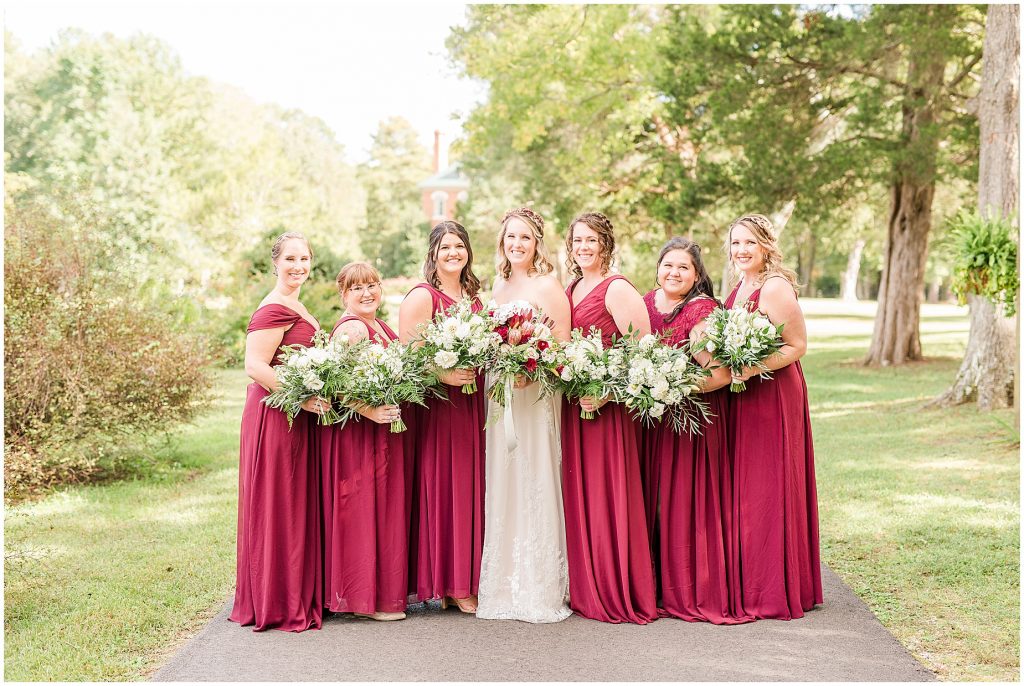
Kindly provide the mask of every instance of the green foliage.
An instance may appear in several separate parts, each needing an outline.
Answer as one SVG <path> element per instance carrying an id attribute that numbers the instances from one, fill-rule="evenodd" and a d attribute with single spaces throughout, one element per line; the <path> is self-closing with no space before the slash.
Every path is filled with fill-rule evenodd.
<path id="1" fill-rule="evenodd" d="M 1001 217 L 985 219 L 977 211 L 962 211 L 950 222 L 946 244 L 954 260 L 954 269 L 952 277 L 952 289 L 962 305 L 966 302 L 966 295 L 973 294 L 983 296 L 996 305 L 1002 305 L 1006 316 L 1013 316 L 1016 311 L 1016 299 L 1020 284 L 1017 268 L 1017 244 L 1013 239 L 1016 229 L 1010 221 Z"/>
<path id="2" fill-rule="evenodd" d="M 657 57 L 658 34 L 654 30 L 661 9 L 628 5 L 474 5 L 468 8 L 466 26 L 454 28 L 447 41 L 450 55 L 463 74 L 488 84 L 489 99 L 473 111 L 465 125 L 464 165 L 476 184 L 479 176 L 517 180 L 520 202 L 532 201 L 553 227 L 562 232 L 570 219 L 583 210 L 599 210 L 607 213 L 629 233 L 649 223 L 647 214 L 628 221 L 644 205 L 637 199 L 660 193 L 660 161 L 637 144 L 648 137 L 648 120 L 660 107 L 649 76 Z"/>
<path id="3" fill-rule="evenodd" d="M 132 469 L 142 438 L 151 437 L 195 416 L 208 385 L 203 339 L 179 325 L 179 318 L 142 295 L 151 289 L 116 248 L 83 230 L 83 225 L 103 234 L 103 214 L 90 212 L 91 204 L 64 207 L 63 216 L 53 213 L 51 202 L 27 195 L 6 204 L 5 227 L 5 497 L 18 497 L 55 484 L 98 478 Z"/>
<path id="4" fill-rule="evenodd" d="M 359 235 L 361 248 L 385 278 L 397 276 L 411 276 L 418 272 L 430 227 L 423 217 L 420 191 L 416 186 L 432 174 L 427 152 L 418 141 L 416 132 L 407 121 L 399 117 L 393 117 L 381 122 L 373 140 L 370 152 L 371 159 L 359 167 L 359 178 L 366 190 L 366 222 Z"/>
<path id="5" fill-rule="evenodd" d="M 237 266 L 249 250 L 270 250 L 263 240 L 270 227 L 286 227 L 306 234 L 316 254 L 361 257 L 356 228 L 364 223 L 364 199 L 352 166 L 345 161 L 343 148 L 323 121 L 298 111 L 258 104 L 235 90 L 187 74 L 170 47 L 145 35 L 126 39 L 67 31 L 49 48 L 25 55 L 11 39 L 5 45 L 5 170 L 21 190 L 6 188 L 9 196 L 34 188 L 40 201 L 51 198 L 51 211 L 61 215 L 61 197 L 88 198 L 95 221 L 90 233 L 132 270 L 152 276 L 151 285 L 173 285 L 171 298 L 181 317 L 210 339 L 216 357 L 237 358 L 234 346 L 251 312 L 251 276 Z"/>

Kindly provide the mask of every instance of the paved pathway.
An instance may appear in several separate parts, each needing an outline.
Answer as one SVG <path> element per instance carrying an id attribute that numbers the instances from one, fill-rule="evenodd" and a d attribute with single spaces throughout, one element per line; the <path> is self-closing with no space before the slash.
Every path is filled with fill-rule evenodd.
<path id="1" fill-rule="evenodd" d="M 388 623 L 330 615 L 321 630 L 295 634 L 273 631 L 256 633 L 227 621 L 230 603 L 155 674 L 156 681 L 542 681 L 766 681 L 930 681 L 936 678 L 900 646 L 856 596 L 826 567 L 823 575 L 825 604 L 796 622 L 763 621 L 728 627 L 663 619 L 646 626 L 604 624 L 574 616 L 556 625 L 533 625 L 512 621 L 481 621 L 452 609 L 442 613 L 436 604 L 415 606 L 406 621 Z"/>

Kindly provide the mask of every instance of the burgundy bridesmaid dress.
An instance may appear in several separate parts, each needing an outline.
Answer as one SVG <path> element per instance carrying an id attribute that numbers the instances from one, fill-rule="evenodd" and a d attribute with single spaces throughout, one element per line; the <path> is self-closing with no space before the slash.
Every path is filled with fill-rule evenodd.
<path id="1" fill-rule="evenodd" d="M 728 389 L 702 394 L 714 418 L 702 427 L 701 434 L 676 433 L 667 422 L 644 428 L 641 463 L 648 468 L 645 477 L 645 493 L 649 522 L 657 529 L 654 551 L 660 584 L 661 597 L 660 616 L 672 616 L 688 621 L 705 621 L 717 624 L 736 624 L 753 620 L 743 609 L 740 593 L 738 535 L 733 508 L 732 479 L 728 450 L 727 429 Z M 677 346 L 688 341 L 693 327 L 708 316 L 718 305 L 714 300 L 702 298 L 689 301 L 671 322 L 655 307 L 655 290 L 644 297 L 655 333 L 669 331 L 667 342 Z"/>
<path id="2" fill-rule="evenodd" d="M 402 612 L 406 606 L 408 572 L 404 440 L 402 434 L 391 434 L 388 424 L 379 424 L 359 416 L 348 421 L 344 427 L 328 426 L 321 429 L 322 492 L 324 519 L 324 606 L 333 612 L 350 612 L 368 614 L 376 612 Z M 387 336 L 383 337 L 367 324 L 369 335 L 377 342 L 387 345 L 398 337 L 383 321 L 377 320 Z M 362 321 L 357 316 L 341 318 L 335 328 L 348 321 Z"/>
<path id="3" fill-rule="evenodd" d="M 483 538 L 485 453 L 484 429 L 486 416 L 484 379 L 481 374 L 477 380 L 478 391 L 467 395 L 458 387 L 447 387 L 447 399 L 435 398 L 427 401 L 428 407 L 419 409 L 416 415 L 415 455 L 416 491 L 414 496 L 416 593 L 419 600 L 445 597 L 464 598 L 478 593 Z M 427 289 L 431 295 L 434 314 L 455 304 L 449 296 L 425 283 L 413 287 Z M 482 304 L 475 297 L 472 305 L 474 312 L 482 309 Z"/>
<path id="4" fill-rule="evenodd" d="M 655 583 L 647 530 L 637 448 L 637 428 L 621 404 L 605 404 L 594 419 L 581 419 L 579 402 L 564 400 L 562 411 L 562 479 L 569 577 L 570 606 L 579 615 L 605 622 L 646 624 L 657 619 Z M 600 330 L 605 345 L 611 345 L 612 335 L 621 335 L 605 305 L 605 294 L 612 281 L 625 277 L 615 275 L 607 278 L 572 308 L 571 326 L 589 333 L 592 327 Z M 576 279 L 566 291 L 571 304 Z"/>
<path id="5" fill-rule="evenodd" d="M 805 611 L 822 602 L 817 507 L 812 438 L 806 385 L 801 366 L 798 361 L 771 373 L 772 379 L 750 378 L 745 391 L 730 394 L 730 436 L 738 526 L 743 604 L 746 611 L 757 618 L 789 619 L 802 617 Z M 744 305 L 752 311 L 758 307 L 760 291 L 758 287 Z M 726 308 L 734 307 L 738 285 L 726 301 Z"/>
<path id="6" fill-rule="evenodd" d="M 270 629 L 297 631 L 321 627 L 322 616 L 321 509 L 319 486 L 319 454 L 316 448 L 316 419 L 308 412 L 299 412 L 290 430 L 285 413 L 261 402 L 269 393 L 255 381 L 249 385 L 241 425 L 237 546 L 236 589 L 230 620 L 245 625 L 254 625 L 255 632 Z M 283 336 L 282 345 L 309 345 L 317 329 L 300 314 L 278 303 L 260 307 L 252 316 L 246 332 L 290 326 Z M 279 356 L 275 356 L 271 366 L 280 364 Z"/>

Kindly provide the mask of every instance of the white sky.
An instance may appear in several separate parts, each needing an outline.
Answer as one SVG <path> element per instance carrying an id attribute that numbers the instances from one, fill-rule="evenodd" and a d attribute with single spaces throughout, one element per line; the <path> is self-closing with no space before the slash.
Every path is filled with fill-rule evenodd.
<path id="1" fill-rule="evenodd" d="M 364 161 L 378 122 L 391 115 L 405 116 L 419 132 L 423 144 L 431 150 L 434 130 L 440 128 L 448 142 L 459 135 L 460 121 L 485 94 L 483 86 L 458 78 L 447 60 L 444 43 L 449 27 L 464 22 L 465 4 L 437 2 L 403 3 L 366 2 L 352 3 L 271 2 L 211 0 L 204 2 L 116 2 L 96 0 L 61 2 L 14 0 L 5 3 L 4 24 L 26 51 L 48 46 L 63 28 L 76 27 L 93 34 L 111 33 L 122 38 L 141 32 L 156 36 L 174 48 L 188 72 L 238 87 L 260 102 L 273 102 L 320 117 L 334 130 L 352 162 Z"/>

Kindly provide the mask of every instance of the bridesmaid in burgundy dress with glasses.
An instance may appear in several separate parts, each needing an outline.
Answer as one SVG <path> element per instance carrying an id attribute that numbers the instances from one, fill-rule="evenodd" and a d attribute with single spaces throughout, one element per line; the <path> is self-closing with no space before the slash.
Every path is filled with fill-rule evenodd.
<path id="1" fill-rule="evenodd" d="M 720 366 L 704 382 L 704 399 L 709 405 L 713 418 L 701 427 L 701 434 L 676 433 L 668 423 L 643 428 L 641 463 L 645 473 L 645 495 L 661 592 L 661 615 L 725 625 L 751 621 L 742 608 L 736 522 L 733 511 L 732 482 L 727 439 L 728 391 L 720 390 L 731 381 L 728 369 Z M 654 333 L 668 332 L 667 342 L 678 346 L 699 338 L 705 327 L 704 320 L 719 304 L 714 296 L 713 284 L 702 263 L 700 245 L 676 236 L 661 249 L 657 265 L 657 288 L 644 296 Z M 708 352 L 700 352 L 694 359 L 705 367 L 714 365 Z"/>
<path id="2" fill-rule="evenodd" d="M 309 345 L 319 325 L 298 300 L 300 288 L 310 274 L 312 255 L 308 242 L 301 234 L 288 232 L 276 239 L 271 252 L 277 284 L 253 315 L 247 330 L 245 368 L 253 383 L 249 384 L 241 425 L 237 543 L 236 590 L 230 620 L 243 625 L 253 625 L 255 631 L 274 629 L 296 632 L 321 627 L 322 616 L 321 545 L 319 481 L 319 458 L 315 443 L 316 420 L 314 416 L 329 407 L 330 401 L 316 397 L 308 399 L 290 428 L 285 414 L 261 402 L 277 384 L 273 367 L 280 363 L 278 350 L 281 345 Z"/>
<path id="3" fill-rule="evenodd" d="M 324 556 L 325 607 L 333 612 L 350 612 L 379 621 L 404 620 L 407 594 L 407 526 L 403 435 L 390 433 L 389 423 L 401 417 L 398 406 L 365 407 L 359 410 L 360 418 L 352 418 L 343 426 L 322 427 L 321 446 L 325 552 Z M 377 270 L 365 262 L 354 262 L 345 266 L 337 276 L 338 289 L 346 310 L 331 335 L 346 335 L 351 345 L 368 338 L 385 346 L 398 337 L 376 314 L 382 300 L 381 277 Z"/>
<path id="4" fill-rule="evenodd" d="M 483 538 L 485 450 L 485 386 L 483 376 L 470 369 L 455 369 L 439 377 L 448 387 L 447 399 L 434 398 L 427 401 L 428 408 L 419 408 L 415 417 L 415 480 L 411 499 L 413 510 L 410 555 L 415 555 L 415 593 L 419 600 L 441 598 L 444 608 L 450 598 L 463 613 L 476 613 Z M 466 298 L 470 298 L 474 312 L 483 309 L 479 299 L 480 281 L 472 272 L 472 253 L 468 234 L 461 224 L 448 220 L 433 226 L 424 265 L 424 282 L 411 289 L 399 309 L 399 332 L 403 344 L 413 341 L 435 314 Z M 461 387 L 476 380 L 478 391 L 472 394 L 463 393 Z"/>
<path id="5" fill-rule="evenodd" d="M 730 227 L 727 245 L 731 262 L 742 278 L 725 303 L 727 308 L 742 307 L 763 312 L 774 324 L 784 324 L 782 336 L 785 345 L 765 362 L 773 378 L 759 379 L 757 369 L 747 368 L 735 378 L 746 382 L 747 390 L 730 394 L 730 434 L 737 504 L 743 600 L 746 611 L 757 618 L 789 619 L 802 617 L 807 610 L 822 602 L 816 493 L 812 438 L 806 385 L 799 360 L 806 351 L 806 327 L 798 301 L 796 275 L 784 266 L 772 225 L 764 215 L 750 214 L 737 219 Z"/>
<path id="6" fill-rule="evenodd" d="M 637 448 L 637 428 L 620 404 L 605 404 L 608 398 L 581 398 L 578 402 L 565 400 L 562 409 L 562 475 L 571 609 L 582 616 L 606 622 L 647 624 L 657 618 L 654 575 L 648 538 Z M 613 224 L 601 213 L 583 213 L 571 222 L 566 241 L 569 269 L 576 277 L 566 291 L 571 305 L 571 327 L 589 333 L 592 328 L 600 330 L 605 345 L 610 345 L 613 336 L 622 336 L 630 327 L 641 336 L 650 332 L 650 320 L 641 295 L 622 275 L 609 275 L 614 251 Z M 580 419 L 580 409 L 601 412 L 593 419 Z"/>

